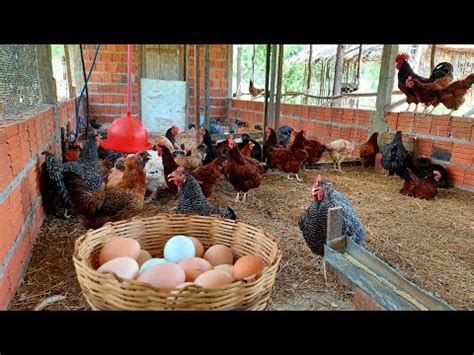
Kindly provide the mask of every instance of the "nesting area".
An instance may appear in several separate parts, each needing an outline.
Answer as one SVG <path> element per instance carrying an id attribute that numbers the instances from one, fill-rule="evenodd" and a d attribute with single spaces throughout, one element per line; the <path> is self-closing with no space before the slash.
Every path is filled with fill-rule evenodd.
<path id="1" fill-rule="evenodd" d="M 440 298 L 456 309 L 474 309 L 474 277 L 473 273 L 474 237 L 474 194 L 456 188 L 440 189 L 437 199 L 429 201 L 416 199 L 398 194 L 403 182 L 400 178 L 381 176 L 373 170 L 360 167 L 344 167 L 344 174 L 328 170 L 300 171 L 303 182 L 289 181 L 283 173 L 273 172 L 265 174 L 260 188 L 251 191 L 246 204 L 234 202 L 235 191 L 227 181 L 219 181 L 210 200 L 214 205 L 232 207 L 239 218 L 246 223 L 260 227 L 278 237 L 283 254 L 273 291 L 268 306 L 268 310 L 341 310 L 356 309 L 351 300 L 352 292 L 338 283 L 332 275 L 325 284 L 319 258 L 314 256 L 308 248 L 298 227 L 298 218 L 311 202 L 311 186 L 315 177 L 319 174 L 335 184 L 336 189 L 344 194 L 351 200 L 358 215 L 368 231 L 367 249 L 400 272 L 403 276 L 421 288 Z M 86 310 L 90 308 L 81 293 L 72 261 L 75 240 L 86 231 L 79 219 L 74 217 L 69 220 L 48 216 L 42 227 L 22 284 L 18 289 L 11 305 L 12 310 L 31 310 L 38 308 L 52 310 Z M 176 205 L 176 197 L 164 192 L 156 201 L 146 205 L 144 216 L 152 216 L 157 213 L 172 213 Z"/>

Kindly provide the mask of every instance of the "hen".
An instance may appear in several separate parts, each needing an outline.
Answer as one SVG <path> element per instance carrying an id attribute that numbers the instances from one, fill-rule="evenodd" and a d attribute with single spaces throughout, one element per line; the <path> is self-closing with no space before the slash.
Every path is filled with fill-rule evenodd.
<path id="1" fill-rule="evenodd" d="M 440 173 L 440 177 L 437 183 L 437 187 L 442 188 L 449 188 L 449 179 L 448 170 L 441 165 L 437 164 L 432 164 L 430 159 L 422 157 L 422 158 L 418 159 L 416 166 L 418 171 L 417 176 L 423 179 L 427 179 L 432 175 L 434 171 L 438 171 Z"/>
<path id="2" fill-rule="evenodd" d="M 379 151 L 379 147 L 377 142 L 378 136 L 378 132 L 374 132 L 370 137 L 368 141 L 360 146 L 359 151 L 359 156 L 363 167 L 369 166 L 374 166 L 375 164 L 375 157 L 376 155 Z"/>
<path id="3" fill-rule="evenodd" d="M 214 146 L 212 140 L 211 135 L 207 129 L 203 127 L 200 127 L 199 132 L 199 133 L 202 138 L 202 143 L 206 145 L 207 149 L 206 150 L 206 156 L 203 162 L 203 165 L 207 165 L 211 162 L 221 154 Z"/>
<path id="4" fill-rule="evenodd" d="M 212 194 L 214 187 L 216 183 L 219 179 L 221 175 L 224 162 L 227 160 L 227 156 L 221 155 L 207 165 L 199 167 L 193 170 L 190 174 L 197 180 L 201 186 L 202 191 L 207 198 Z"/>
<path id="5" fill-rule="evenodd" d="M 164 169 L 164 174 L 167 178 L 171 173 L 179 167 L 175 161 L 172 154 L 168 148 L 163 142 L 163 139 L 160 137 L 158 140 L 158 144 L 156 148 L 158 149 L 158 153 L 162 158 L 163 165 Z M 169 191 L 173 193 L 177 193 L 177 188 L 175 184 L 170 181 L 166 178 L 165 178 Z"/>
<path id="6" fill-rule="evenodd" d="M 254 97 L 256 97 L 260 95 L 264 92 L 264 89 L 259 89 L 255 87 L 253 82 L 251 79 L 249 82 L 249 93 Z"/>
<path id="7" fill-rule="evenodd" d="M 235 140 L 232 134 L 228 134 L 225 140 L 224 140 L 220 142 L 216 145 L 216 149 L 221 153 L 219 154 L 227 154 L 228 156 L 230 149 L 230 144 L 234 142 L 235 142 Z"/>
<path id="8" fill-rule="evenodd" d="M 416 79 L 413 79 L 410 75 L 406 81 L 406 86 L 413 89 L 418 102 L 423 103 L 426 107 L 426 109 L 431 106 L 433 106 L 433 108 L 428 114 L 432 112 L 440 103 L 439 95 L 440 91 L 449 86 L 452 80 L 449 76 L 445 76 L 438 79 L 430 83 L 423 83 Z"/>
<path id="9" fill-rule="evenodd" d="M 104 185 L 94 194 L 89 193 L 84 182 L 77 173 L 70 171 L 65 171 L 64 176 L 65 182 L 71 195 L 75 211 L 83 217 L 84 224 L 89 228 L 98 228 L 107 222 L 122 220 L 132 217 L 142 212 L 144 204 L 145 184 L 145 176 L 144 167 L 149 158 L 149 154 L 145 151 L 127 156 L 126 161 L 126 165 L 122 180 L 117 186 L 107 187 Z"/>
<path id="10" fill-rule="evenodd" d="M 230 207 L 222 208 L 216 207 L 209 203 L 203 193 L 201 188 L 195 178 L 188 172 L 184 171 L 184 167 L 180 167 L 168 176 L 168 179 L 178 186 L 178 195 L 177 214 L 191 214 L 205 216 L 217 215 L 223 218 L 236 220 L 237 218 L 236 214 Z"/>
<path id="11" fill-rule="evenodd" d="M 380 150 L 382 155 L 381 164 L 384 169 L 388 171 L 390 175 L 396 174 L 404 178 L 408 178 L 406 171 L 407 167 L 413 167 L 412 159 L 409 153 L 404 146 L 402 140 L 402 135 L 401 131 L 397 131 L 396 135 L 391 143 L 383 145 Z"/>
<path id="12" fill-rule="evenodd" d="M 297 182 L 303 180 L 299 178 L 298 173 L 304 163 L 308 158 L 308 154 L 304 146 L 304 131 L 302 130 L 298 132 L 299 133 L 294 132 L 295 138 L 293 142 L 289 148 L 273 148 L 269 154 L 271 157 L 272 163 L 275 163 L 278 168 L 287 174 L 288 179 L 291 180 L 290 173 L 295 174 Z"/>
<path id="13" fill-rule="evenodd" d="M 165 136 L 171 144 L 172 147 L 170 151 L 179 150 L 177 143 L 177 137 L 179 134 L 179 128 L 176 126 L 174 125 L 168 129 L 165 134 Z"/>
<path id="14" fill-rule="evenodd" d="M 351 157 L 355 147 L 353 143 L 343 139 L 339 139 L 332 142 L 326 145 L 323 145 L 322 150 L 327 151 L 330 157 L 333 162 L 334 170 L 341 172 L 343 172 L 341 168 L 341 164 L 344 159 Z M 336 170 L 336 163 L 338 168 Z"/>
<path id="15" fill-rule="evenodd" d="M 342 231 L 343 235 L 348 237 L 356 243 L 360 244 L 367 238 L 367 233 L 365 228 L 360 221 L 350 201 L 342 194 L 337 191 L 331 183 L 318 176 L 315 180 L 312 190 L 312 196 L 314 200 L 306 211 L 299 217 L 299 227 L 308 246 L 314 254 L 321 256 L 325 280 L 327 281 L 324 259 L 324 246 L 326 242 L 327 234 L 327 226 L 328 212 L 330 208 L 342 207 L 342 222 L 343 220 Z"/>
<path id="16" fill-rule="evenodd" d="M 167 189 L 167 183 L 165 177 L 163 158 L 159 156 L 158 152 L 153 150 L 148 151 L 150 158 L 145 165 L 144 169 L 146 176 L 146 189 L 151 193 L 145 202 L 147 203 L 155 199 L 157 194 L 160 189 Z"/>
<path id="17" fill-rule="evenodd" d="M 408 104 L 407 112 L 410 107 L 411 103 L 416 103 L 415 113 L 417 110 L 419 102 L 413 88 L 407 87 L 406 81 L 409 77 L 422 83 L 427 83 L 432 82 L 444 76 L 449 76 L 452 81 L 453 72 L 453 68 L 451 64 L 446 62 L 440 63 L 435 67 L 429 79 L 418 75 L 414 72 L 407 60 L 409 59 L 409 55 L 405 53 L 397 55 L 395 59 L 396 63 L 396 67 L 398 70 L 398 87 L 406 96 L 406 101 Z"/>
<path id="18" fill-rule="evenodd" d="M 322 144 L 319 142 L 320 141 L 307 139 L 307 133 L 305 129 L 304 132 L 304 147 L 308 154 L 308 158 L 305 163 L 311 165 L 313 165 L 317 163 L 321 158 L 323 154 L 324 149 Z"/>
<path id="19" fill-rule="evenodd" d="M 267 126 L 266 131 L 267 138 L 263 147 L 263 151 L 264 161 L 266 161 L 266 163 L 267 167 L 272 168 L 272 169 L 277 167 L 275 162 L 272 159 L 272 153 L 274 148 L 285 148 L 285 146 L 283 145 L 278 144 L 278 142 L 276 134 L 274 130 L 269 126 Z"/>
<path id="20" fill-rule="evenodd" d="M 292 127 L 285 125 L 284 125 L 279 128 L 279 133 L 278 140 L 280 144 L 287 147 L 290 142 L 291 137 L 294 131 Z"/>
<path id="21" fill-rule="evenodd" d="M 422 199 L 431 199 L 437 196 L 437 182 L 441 179 L 441 175 L 438 170 L 434 170 L 432 174 L 428 178 L 424 179 L 420 178 L 413 173 L 410 168 L 407 168 L 408 178 L 405 182 L 404 185 L 400 191 L 400 193 L 409 196 Z"/>
<path id="22" fill-rule="evenodd" d="M 200 144 L 197 148 L 192 149 L 191 152 L 190 156 L 179 156 L 175 158 L 175 162 L 179 165 L 191 170 L 197 168 L 203 164 L 203 160 L 205 157 L 206 146 L 204 144 Z"/>
<path id="23" fill-rule="evenodd" d="M 240 192 L 243 192 L 243 197 L 242 202 L 246 202 L 247 192 L 251 189 L 260 187 L 260 185 L 264 170 L 262 164 L 255 159 L 243 157 L 234 141 L 230 145 L 230 153 L 227 161 L 225 174 L 228 180 L 237 192 L 236 198 L 235 202 L 240 202 Z"/>
<path id="24" fill-rule="evenodd" d="M 248 134 L 245 133 L 241 135 L 242 141 L 243 142 L 239 143 L 238 148 L 241 150 L 246 146 L 249 141 L 253 144 L 253 148 L 251 150 L 251 157 L 260 161 L 262 161 L 262 148 L 259 142 L 251 138 Z"/>
<path id="25" fill-rule="evenodd" d="M 438 93 L 439 99 L 443 105 L 447 108 L 452 110 L 447 114 L 450 115 L 454 111 L 458 110 L 462 106 L 465 101 L 465 96 L 468 90 L 470 89 L 474 82 L 474 74 L 470 74 L 467 78 L 452 83 L 447 87 Z"/>

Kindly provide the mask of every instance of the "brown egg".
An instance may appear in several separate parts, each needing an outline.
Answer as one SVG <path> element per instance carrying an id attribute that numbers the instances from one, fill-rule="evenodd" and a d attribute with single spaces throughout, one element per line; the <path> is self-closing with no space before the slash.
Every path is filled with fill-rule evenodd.
<path id="1" fill-rule="evenodd" d="M 195 246 L 195 251 L 196 249 L 195 256 L 198 257 L 202 257 L 204 254 L 204 248 L 202 244 L 198 239 L 193 237 L 189 237 L 189 239 L 191 239 Z"/>
<path id="2" fill-rule="evenodd" d="M 155 287 L 160 288 L 174 288 L 181 284 L 185 282 L 185 273 L 182 267 L 177 264 L 171 263 L 162 263 L 154 266 L 147 270 L 138 277 L 138 281 L 150 284 Z"/>
<path id="3" fill-rule="evenodd" d="M 141 267 L 143 263 L 144 263 L 148 260 L 152 258 L 151 254 L 148 251 L 144 250 L 140 250 L 140 252 L 136 260 L 137 260 L 138 265 Z"/>
<path id="4" fill-rule="evenodd" d="M 232 277 L 225 272 L 218 270 L 211 270 L 203 273 L 196 278 L 194 282 L 195 284 L 204 288 L 211 288 L 229 284 L 233 282 Z"/>
<path id="5" fill-rule="evenodd" d="M 242 257 L 238 259 L 234 265 L 233 269 L 233 273 L 234 279 L 238 280 L 257 274 L 262 271 L 265 265 L 261 257 L 256 256 L 248 255 Z"/>
<path id="6" fill-rule="evenodd" d="M 198 257 L 194 257 L 188 259 L 182 260 L 179 264 L 183 269 L 186 275 L 186 282 L 192 282 L 202 273 L 207 271 L 212 270 L 212 266 L 209 262 L 204 259 Z"/>
<path id="7" fill-rule="evenodd" d="M 207 260 L 211 265 L 216 266 L 222 264 L 233 264 L 233 256 L 232 251 L 229 247 L 222 245 L 214 245 L 208 249 L 205 253 L 203 258 Z"/>
<path id="8" fill-rule="evenodd" d="M 137 276 L 139 268 L 137 261 L 129 257 L 118 257 L 107 262 L 100 266 L 97 271 L 104 273 L 112 273 L 122 278 L 127 279 L 133 279 Z"/>
<path id="9" fill-rule="evenodd" d="M 99 264 L 102 265 L 108 261 L 120 257 L 129 257 L 136 260 L 138 258 L 140 251 L 140 244 L 135 240 L 130 238 L 126 238 L 118 237 L 120 238 L 115 238 L 105 243 L 99 254 Z"/>
<path id="10" fill-rule="evenodd" d="M 219 270 L 225 272 L 234 279 L 233 274 L 233 270 L 234 266 L 230 264 L 222 264 L 214 267 L 214 270 Z"/>

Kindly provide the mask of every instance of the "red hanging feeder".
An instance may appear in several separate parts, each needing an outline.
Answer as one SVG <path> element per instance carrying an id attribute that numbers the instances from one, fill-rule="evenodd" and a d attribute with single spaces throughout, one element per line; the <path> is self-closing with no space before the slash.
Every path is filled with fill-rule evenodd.
<path id="1" fill-rule="evenodd" d="M 152 149 L 152 145 L 148 141 L 148 133 L 142 123 L 138 118 L 131 115 L 131 69 L 132 63 L 131 45 L 128 45 L 128 57 L 127 70 L 128 88 L 127 86 L 128 102 L 127 115 L 116 119 L 111 124 L 108 129 L 107 138 L 101 141 L 101 146 L 105 149 L 118 152 L 127 153 L 136 153 L 140 151 Z"/>

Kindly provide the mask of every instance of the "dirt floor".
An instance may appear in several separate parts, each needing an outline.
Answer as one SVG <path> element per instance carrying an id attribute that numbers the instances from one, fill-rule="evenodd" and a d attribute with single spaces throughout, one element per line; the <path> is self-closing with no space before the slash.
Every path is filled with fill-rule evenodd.
<path id="1" fill-rule="evenodd" d="M 249 224 L 261 227 L 279 238 L 283 256 L 268 308 L 272 310 L 343 310 L 355 308 L 351 300 L 351 292 L 339 284 L 332 278 L 325 284 L 319 261 L 308 249 L 298 228 L 298 217 L 311 202 L 310 189 L 315 176 L 319 174 L 333 182 L 337 190 L 345 194 L 352 202 L 359 216 L 369 232 L 366 248 L 398 270 L 405 277 L 427 291 L 441 298 L 457 309 L 474 309 L 474 194 L 454 188 L 440 190 L 437 198 L 432 201 L 417 200 L 397 193 L 403 183 L 400 178 L 380 176 L 372 170 L 346 166 L 343 173 L 322 170 L 302 172 L 303 182 L 290 181 L 280 173 L 274 172 L 265 176 L 259 189 L 251 191 L 246 204 L 234 203 L 235 193 L 229 182 L 221 181 L 209 201 L 220 206 L 228 205 L 234 208 L 239 218 Z M 77 218 L 65 220 L 48 216 L 41 230 L 23 283 L 19 288 L 11 306 L 15 310 L 32 310 L 50 296 L 61 295 L 66 299 L 57 301 L 44 308 L 50 310 L 85 310 L 89 308 L 81 294 L 72 261 L 74 242 L 85 230 Z M 169 212 L 176 204 L 175 197 L 164 194 L 159 200 L 147 206 L 144 215 L 151 216 L 159 212 Z"/>

